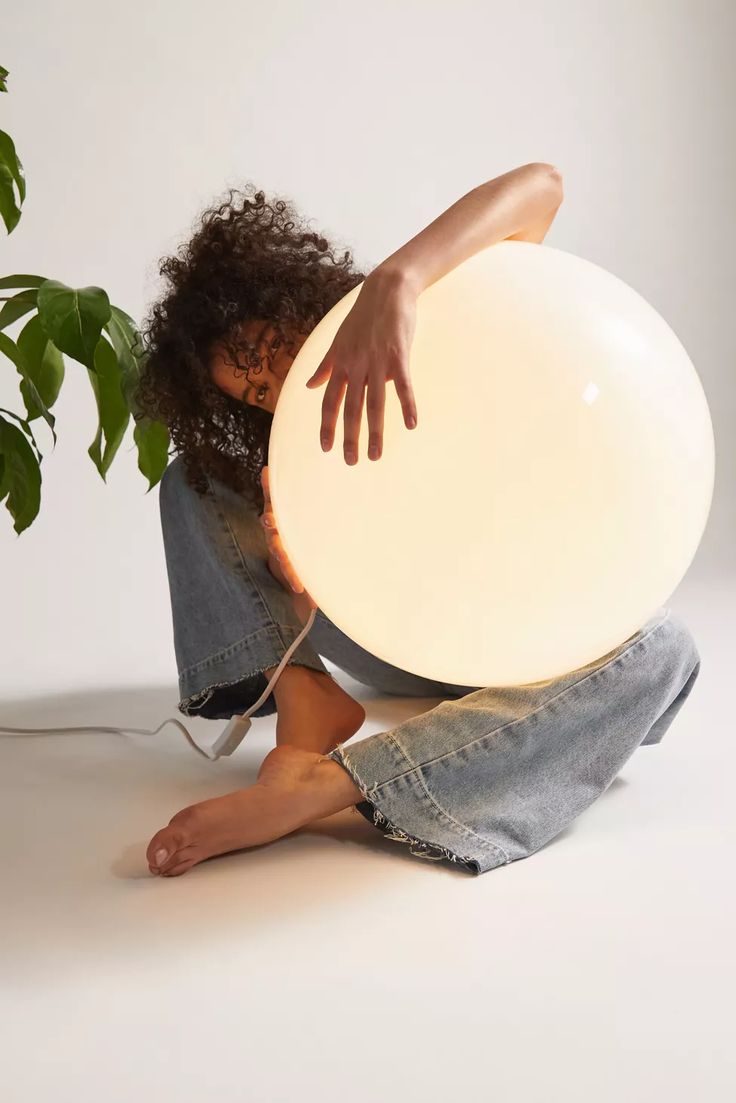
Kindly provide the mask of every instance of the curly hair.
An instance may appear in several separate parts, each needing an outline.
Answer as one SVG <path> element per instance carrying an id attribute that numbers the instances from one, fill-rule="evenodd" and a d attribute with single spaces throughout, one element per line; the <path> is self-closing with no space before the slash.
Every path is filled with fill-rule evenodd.
<path id="1" fill-rule="evenodd" d="M 141 374 L 134 398 L 141 410 L 168 427 L 174 450 L 182 455 L 187 481 L 200 494 L 206 493 L 208 474 L 245 496 L 259 512 L 264 508 L 260 473 L 267 460 L 272 413 L 229 396 L 214 383 L 209 368 L 212 343 L 219 340 L 236 365 L 245 361 L 258 372 L 257 352 L 238 330 L 251 319 L 261 318 L 272 323 L 278 336 L 288 344 L 298 335 L 305 336 L 339 300 L 366 277 L 354 268 L 352 254 L 347 249 L 339 260 L 325 236 L 311 230 L 292 202 L 277 196 L 270 201 L 250 183 L 240 191 L 229 187 L 227 200 L 206 209 L 197 219 L 194 236 L 173 255 L 159 259 L 159 274 L 167 280 L 162 296 L 150 309 L 141 329 L 145 352 Z"/>

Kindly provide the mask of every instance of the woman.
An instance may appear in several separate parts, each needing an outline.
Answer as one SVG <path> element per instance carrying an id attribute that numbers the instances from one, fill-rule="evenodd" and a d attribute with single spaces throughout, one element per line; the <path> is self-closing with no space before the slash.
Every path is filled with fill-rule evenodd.
<path id="1" fill-rule="evenodd" d="M 281 199 L 269 204 L 260 192 L 206 211 L 190 243 L 160 265 L 169 285 L 143 328 L 149 355 L 137 398 L 149 414 L 167 423 L 177 452 L 160 484 L 160 508 L 171 600 L 182 713 L 226 719 L 255 703 L 314 606 L 285 557 L 270 508 L 266 463 L 270 425 L 284 379 L 303 340 L 328 310 L 359 282 L 364 286 L 308 386 L 325 384 L 320 432 L 323 450 L 331 449 L 343 399 L 343 458 L 354 464 L 367 390 L 368 461 L 380 462 L 386 382 L 393 382 L 408 432 L 418 417 L 408 370 L 417 297 L 427 286 L 481 249 L 505 238 L 541 243 L 563 199 L 560 174 L 552 164 L 530 163 L 473 189 L 367 276 L 354 270 L 349 250 L 341 257 Z M 255 717 L 277 713 L 276 747 L 266 755 L 253 786 L 182 809 L 153 837 L 146 852 L 151 873 L 176 877 L 208 857 L 272 841 L 320 817 L 354 806 L 389 838 L 409 843 L 412 853 L 478 873 L 529 855 L 553 838 L 607 787 L 637 746 L 660 741 L 697 679 L 701 659 L 687 627 L 664 608 L 624 643 L 600 659 L 558 678 L 512 687 L 471 687 L 429 680 L 391 666 L 346 637 L 321 611 Z M 393 728 L 344 747 L 365 721 L 364 708 L 332 680 L 321 655 L 358 680 L 388 694 L 443 697 L 441 704 Z"/>

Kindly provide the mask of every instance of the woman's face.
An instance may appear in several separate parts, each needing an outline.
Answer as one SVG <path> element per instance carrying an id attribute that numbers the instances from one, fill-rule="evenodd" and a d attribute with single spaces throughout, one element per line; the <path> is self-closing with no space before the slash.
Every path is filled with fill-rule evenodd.
<path id="1" fill-rule="evenodd" d="M 215 342 L 212 348 L 210 366 L 211 377 L 219 388 L 236 399 L 250 405 L 257 406 L 273 414 L 284 380 L 305 337 L 300 338 L 287 347 L 278 335 L 273 323 L 259 319 L 242 324 L 239 334 L 254 345 L 259 364 L 249 367 L 246 349 L 240 353 L 240 364 L 236 366 L 221 342 Z"/>

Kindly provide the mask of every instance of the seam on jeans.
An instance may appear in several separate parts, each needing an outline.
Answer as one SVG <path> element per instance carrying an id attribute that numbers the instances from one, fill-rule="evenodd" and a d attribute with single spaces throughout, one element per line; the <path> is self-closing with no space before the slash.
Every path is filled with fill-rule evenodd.
<path id="1" fill-rule="evenodd" d="M 503 856 L 505 863 L 512 861 L 507 852 L 495 842 L 481 835 L 465 824 L 458 821 L 443 807 L 437 801 L 429 791 L 424 779 L 421 775 L 422 766 L 414 766 L 409 773 L 416 773 L 416 778 L 428 800 L 435 810 L 455 828 L 465 835 L 496 851 Z M 387 737 L 394 745 L 404 760 L 411 766 L 411 761 L 391 732 L 385 732 Z M 397 779 L 391 779 L 376 786 L 377 791 Z M 406 777 L 407 773 L 398 776 Z"/>
<path id="2" fill-rule="evenodd" d="M 579 687 L 585 682 L 598 676 L 629 657 L 639 647 L 659 628 L 669 619 L 670 613 L 668 608 L 666 615 L 659 621 L 643 636 L 615 657 L 548 699 L 536 709 L 498 728 L 492 729 L 460 748 L 437 756 L 425 762 L 415 764 L 412 769 L 389 780 L 395 781 L 419 768 L 428 766 L 458 754 L 460 749 L 464 751 L 492 735 L 496 736 L 505 731 L 527 721 L 532 717 L 544 711 L 553 703 Z M 405 752 L 404 757 L 407 761 L 411 762 Z M 461 702 L 456 702 L 461 706 Z"/>
<path id="3" fill-rule="evenodd" d="M 229 646 L 213 653 L 197 663 L 180 671 L 180 678 L 196 673 L 237 654 L 253 643 L 258 636 L 264 633 L 274 633 L 274 625 L 267 625 L 242 638 Z M 295 640 L 303 626 L 299 628 L 295 626 L 281 626 L 294 631 Z M 278 665 L 274 663 L 268 665 Z"/>
<path id="4" fill-rule="evenodd" d="M 441 844 L 429 842 L 401 829 L 378 808 L 375 802 L 380 786 L 367 787 L 358 773 L 344 748 L 340 745 L 326 757 L 339 762 L 345 768 L 360 791 L 365 801 L 371 806 L 374 825 L 380 828 L 387 839 L 408 844 L 412 855 L 430 860 L 438 860 L 445 859 L 457 864 L 457 862 L 478 868 L 477 859 L 470 855 L 462 855 Z"/>
<path id="5" fill-rule="evenodd" d="M 271 620 L 271 624 L 279 634 L 282 647 L 286 650 L 287 646 L 280 634 L 278 623 L 275 619 L 256 580 L 247 565 L 242 550 L 225 513 L 221 507 L 220 502 L 214 491 L 209 475 L 205 474 L 210 491 L 213 507 L 227 531 L 234 547 L 237 551 L 240 568 L 258 595 L 267 616 Z"/>

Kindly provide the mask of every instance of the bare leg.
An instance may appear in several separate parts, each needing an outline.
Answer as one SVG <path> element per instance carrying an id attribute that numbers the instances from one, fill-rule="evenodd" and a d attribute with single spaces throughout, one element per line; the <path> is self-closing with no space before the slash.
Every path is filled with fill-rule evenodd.
<path id="1" fill-rule="evenodd" d="M 327 674 L 304 666 L 289 664 L 283 670 L 274 688 L 277 708 L 276 746 L 289 745 L 324 754 L 351 738 L 362 726 L 365 720 L 365 710 Z M 263 673 L 269 678 L 276 668 L 270 668 Z"/>
<path id="2" fill-rule="evenodd" d="M 184 808 L 153 836 L 146 853 L 151 873 L 178 877 L 199 862 L 216 855 L 273 841 L 314 820 L 351 806 L 363 798 L 347 772 L 337 763 L 323 756 L 356 733 L 365 721 L 365 710 L 326 673 L 290 663 L 283 670 L 273 690 L 277 705 L 277 746 L 264 758 L 254 786 Z M 282 576 L 278 579 L 288 588 L 301 624 L 305 624 L 312 608 L 304 594 L 294 594 Z M 275 666 L 263 671 L 267 679 L 275 672 Z"/>
<path id="3" fill-rule="evenodd" d="M 287 744 L 323 754 L 349 739 L 362 727 L 366 715 L 363 707 L 334 681 L 329 674 L 296 664 L 288 664 L 279 677 L 273 692 L 277 705 L 276 744 L 280 746 Z M 300 622 L 305 625 L 312 607 L 303 593 L 294 593 L 279 570 L 277 562 L 269 563 L 273 573 L 288 591 Z M 269 679 L 276 670 L 275 666 L 267 669 L 262 673 Z"/>
<path id="4" fill-rule="evenodd" d="M 168 825 L 154 835 L 146 851 L 150 872 L 167 876 L 177 876 L 186 872 L 194 865 L 213 856 L 270 842 L 290 833 L 313 821 L 349 807 L 363 798 L 347 772 L 336 762 L 317 753 L 285 745 L 276 747 L 264 758 L 255 784 L 247 788 L 185 808 L 174 816 Z"/>

